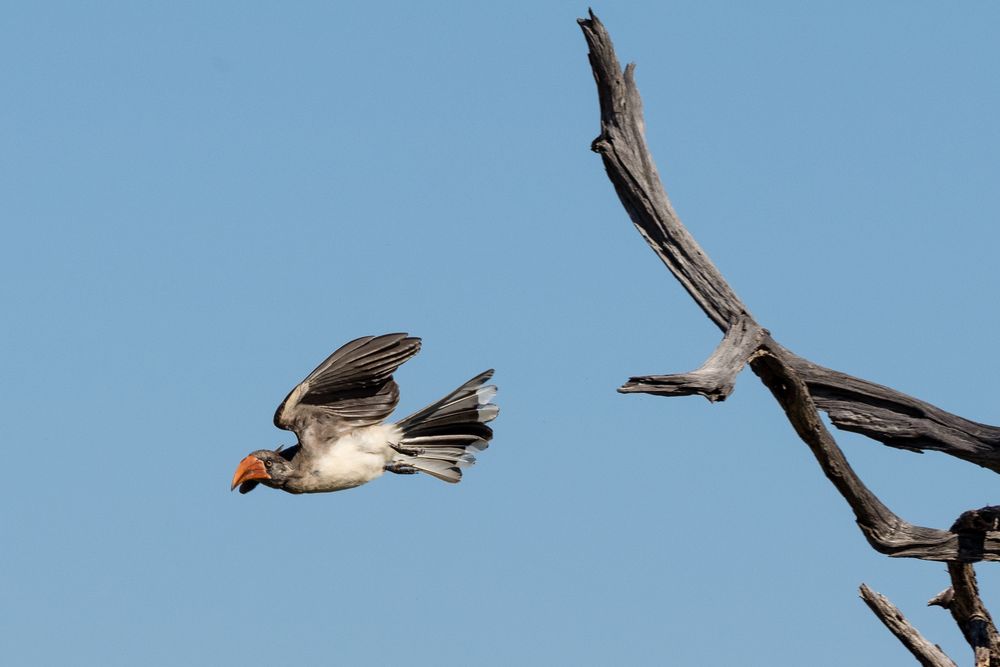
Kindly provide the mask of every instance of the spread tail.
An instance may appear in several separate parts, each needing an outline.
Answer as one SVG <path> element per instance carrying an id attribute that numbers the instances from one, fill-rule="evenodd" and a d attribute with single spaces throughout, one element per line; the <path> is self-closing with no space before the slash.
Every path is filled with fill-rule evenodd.
<path id="1" fill-rule="evenodd" d="M 475 454 L 487 448 L 494 431 L 486 424 L 498 415 L 499 408 L 490 402 L 496 394 L 497 386 L 485 384 L 495 372 L 491 369 L 476 376 L 442 399 L 398 422 L 402 435 L 394 462 L 406 465 L 450 483 L 458 483 L 462 476 L 462 469 L 475 463 Z"/>

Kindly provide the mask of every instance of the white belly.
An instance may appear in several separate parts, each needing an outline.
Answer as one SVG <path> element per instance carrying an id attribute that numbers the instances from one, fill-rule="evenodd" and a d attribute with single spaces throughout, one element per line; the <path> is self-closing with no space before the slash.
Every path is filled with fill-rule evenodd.
<path id="1" fill-rule="evenodd" d="M 359 429 L 337 440 L 324 455 L 316 459 L 303 480 L 303 490 L 307 492 L 321 492 L 341 490 L 362 485 L 382 475 L 386 464 L 390 461 L 395 453 L 389 442 L 397 442 L 400 436 L 400 431 L 395 425 L 382 424 Z"/>

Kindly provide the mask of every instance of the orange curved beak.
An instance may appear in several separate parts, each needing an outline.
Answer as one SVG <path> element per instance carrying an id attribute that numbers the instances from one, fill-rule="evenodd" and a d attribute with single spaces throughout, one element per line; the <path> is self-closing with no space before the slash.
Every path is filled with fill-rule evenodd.
<path id="1" fill-rule="evenodd" d="M 241 461 L 234 475 L 231 488 L 231 491 L 243 482 L 258 479 L 270 479 L 270 475 L 266 471 L 265 467 L 262 461 L 253 455 L 249 455 Z"/>

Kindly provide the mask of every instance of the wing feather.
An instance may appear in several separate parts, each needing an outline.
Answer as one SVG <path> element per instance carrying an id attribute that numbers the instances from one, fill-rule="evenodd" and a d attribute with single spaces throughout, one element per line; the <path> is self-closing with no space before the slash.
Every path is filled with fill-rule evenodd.
<path id="1" fill-rule="evenodd" d="M 420 339 L 402 333 L 368 336 L 351 341 L 334 352 L 293 389 L 277 409 L 274 418 L 275 426 L 296 432 L 304 446 L 317 437 L 331 437 L 360 427 L 379 423 L 389 416 L 396 406 L 399 398 L 398 387 L 391 375 L 396 369 L 420 350 Z"/>

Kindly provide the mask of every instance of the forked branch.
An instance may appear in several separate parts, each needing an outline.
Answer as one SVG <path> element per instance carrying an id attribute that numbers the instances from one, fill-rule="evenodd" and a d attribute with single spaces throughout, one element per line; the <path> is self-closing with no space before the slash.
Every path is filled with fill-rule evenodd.
<path id="1" fill-rule="evenodd" d="M 634 64 L 622 70 L 604 25 L 593 14 L 579 22 L 590 48 L 589 58 L 597 86 L 601 113 L 601 133 L 591 146 L 600 155 L 619 198 L 641 235 L 711 320 L 726 334 L 743 316 L 751 313 L 680 221 L 669 200 L 645 140 L 641 98 L 634 79 Z M 786 358 L 809 388 L 818 407 L 827 412 L 836 427 L 863 434 L 890 446 L 918 451 L 934 449 L 1000 473 L 1000 427 L 981 424 L 955 415 L 890 388 L 822 367 L 786 351 Z"/>
<path id="2" fill-rule="evenodd" d="M 622 393 L 647 393 L 657 395 L 685 395 L 700 394 L 712 402 L 725 400 L 733 390 L 736 377 L 768 335 L 767 331 L 761 328 L 748 315 L 742 315 L 727 332 L 723 340 L 704 364 L 697 370 L 682 374 L 633 377 L 618 390 Z"/>
<path id="3" fill-rule="evenodd" d="M 872 590 L 863 583 L 860 588 L 860 596 L 873 612 L 884 624 L 924 667 L 957 667 L 955 663 L 936 645 L 927 640 L 909 623 L 898 609 L 884 596 Z"/>
<path id="4" fill-rule="evenodd" d="M 589 58 L 597 86 L 601 112 L 601 133 L 591 147 L 601 155 L 606 171 L 632 221 L 654 251 L 713 322 L 726 334 L 721 345 L 701 369 L 687 374 L 633 377 L 621 390 L 669 395 L 702 394 L 715 401 L 726 397 L 739 370 L 746 361 L 775 394 L 801 438 L 809 445 L 823 470 L 854 511 L 858 524 L 874 549 L 889 555 L 946 561 L 1000 560 L 1000 533 L 984 530 L 976 540 L 962 539 L 953 531 L 913 526 L 884 506 L 856 475 L 815 411 L 826 410 L 835 426 L 867 435 L 891 446 L 917 450 L 935 449 L 1000 471 L 1000 429 L 971 422 L 889 388 L 822 367 L 792 353 L 770 338 L 681 222 L 669 201 L 645 139 L 641 99 L 634 79 L 634 64 L 622 70 L 604 25 L 592 14 L 579 22 L 590 49 Z"/>
<path id="5" fill-rule="evenodd" d="M 989 613 L 980 597 L 974 567 L 969 563 L 948 563 L 948 569 L 952 583 L 951 587 L 931 600 L 928 604 L 941 606 L 949 610 L 964 636 L 974 651 L 976 667 L 1000 667 L 1000 637 Z"/>
<path id="6" fill-rule="evenodd" d="M 818 410 L 825 410 L 836 427 L 863 434 L 889 446 L 917 451 L 936 450 L 1000 472 L 1000 428 L 973 422 L 887 387 L 819 366 L 780 346 L 756 320 L 675 214 L 645 140 L 642 106 L 631 63 L 622 71 L 606 29 L 591 11 L 590 18 L 578 21 L 590 48 L 589 57 L 598 90 L 601 114 L 601 132 L 591 148 L 600 154 L 609 177 L 623 205 L 641 235 L 706 314 L 725 333 L 722 343 L 700 369 L 688 373 L 632 377 L 620 390 L 624 393 L 642 392 L 670 396 L 700 394 L 712 401 L 725 399 L 732 390 L 736 375 L 747 362 L 771 391 L 801 439 L 808 445 L 826 476 L 853 509 L 859 527 L 873 548 L 887 555 L 949 562 L 954 594 L 934 599 L 962 612 L 956 619 L 979 658 L 1000 655 L 996 629 L 978 597 L 971 561 L 1000 559 L 1000 509 L 986 508 L 967 513 L 948 530 L 913 526 L 891 511 L 862 483 L 820 418 Z M 892 612 L 902 620 L 888 601 L 863 587 L 864 599 L 891 629 Z M 954 664 L 915 641 L 907 646 L 927 665 Z M 898 623 L 893 632 L 906 631 Z"/>

